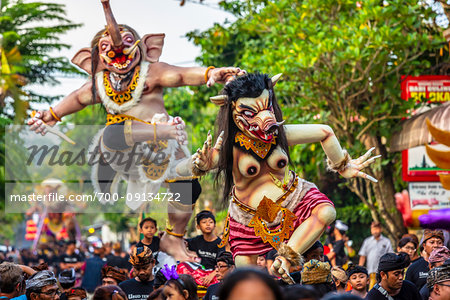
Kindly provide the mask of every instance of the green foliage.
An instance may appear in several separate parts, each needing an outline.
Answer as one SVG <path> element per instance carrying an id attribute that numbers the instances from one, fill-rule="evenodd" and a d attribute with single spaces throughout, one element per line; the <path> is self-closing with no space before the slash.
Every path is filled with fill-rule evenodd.
<path id="1" fill-rule="evenodd" d="M 12 123 L 13 118 L 18 123 L 22 123 L 31 102 L 50 102 L 57 98 L 29 91 L 26 87 L 27 84 L 47 84 L 54 85 L 59 83 L 57 76 L 64 74 L 74 74 L 79 72 L 63 57 L 55 57 L 51 53 L 71 46 L 59 42 L 59 36 L 72 29 L 77 28 L 81 24 L 75 24 L 66 18 L 63 4 L 24 1 L 20 0 L 1 0 L 0 5 L 0 52 L 4 51 L 11 73 L 0 72 L 0 104 L 2 108 L 0 115 L 0 126 L 4 128 Z M 0 138 L 1 156 L 0 154 L 1 166 L 0 170 L 1 178 L 0 225 L 2 229 L 1 239 L 12 239 L 14 235 L 14 229 L 23 218 L 22 214 L 4 214 L 5 200 L 5 177 L 7 173 L 10 178 L 20 178 L 24 180 L 30 177 L 26 173 L 17 173 L 24 171 L 22 167 L 18 167 L 14 164 L 20 165 L 20 160 L 10 159 L 7 170 L 5 166 L 5 131 L 2 130 Z M 8 149 L 8 157 L 12 158 L 24 156 L 20 149 L 26 149 L 19 146 Z M 19 137 L 9 133 L 9 138 L 17 140 L 11 141 L 19 145 L 23 142 Z M 44 22 L 50 23 L 54 25 L 42 26 L 37 25 Z M 5 66 L 1 67 L 0 62 L 0 70 L 5 71 Z"/>
<path id="2" fill-rule="evenodd" d="M 2 74 L 2 76 L 9 76 L 20 75 L 24 80 L 22 84 L 45 84 L 54 85 L 59 83 L 57 76 L 64 74 L 79 74 L 75 67 L 73 67 L 65 57 L 56 57 L 51 53 L 71 46 L 60 42 L 59 36 L 72 29 L 77 28 L 81 24 L 75 24 L 66 18 L 64 4 L 37 2 L 31 2 L 19 0 L 3 0 L 0 5 L 0 33 L 3 38 L 1 45 L 6 52 L 16 49 L 20 55 L 20 60 L 10 62 L 12 74 Z M 12 110 L 9 102 L 2 103 L 2 117 L 14 118 L 16 113 L 22 114 L 19 119 L 23 118 L 28 105 L 21 101 L 36 102 L 51 102 L 54 98 L 28 91 L 25 87 L 21 87 L 26 95 L 12 95 L 15 101 Z M 54 25 L 40 26 L 36 24 L 48 23 Z M 19 110 L 19 105 L 26 108 Z"/>
<path id="3" fill-rule="evenodd" d="M 407 111 L 415 107 L 416 103 L 400 100 L 400 75 L 430 74 L 431 66 L 438 63 L 439 54 L 433 62 L 430 54 L 437 54 L 444 43 L 443 37 L 432 21 L 437 15 L 422 1 L 367 1 L 345 0 L 341 1 L 323 0 L 235 1 L 221 1 L 222 7 L 238 19 L 232 23 L 216 24 L 204 32 L 195 31 L 188 34 L 188 38 L 203 49 L 198 61 L 204 65 L 236 65 L 250 72 L 258 71 L 271 74 L 284 73 L 275 89 L 287 123 L 326 123 L 333 128 L 342 146 L 348 150 L 353 157 L 363 154 L 369 146 L 376 146 L 384 157 L 367 171 L 372 174 L 395 174 L 392 185 L 398 190 L 404 187 L 399 175 L 400 156 L 388 152 L 390 138 L 394 132 L 400 128 L 400 120 L 408 115 Z M 302 145 L 291 148 L 292 166 L 309 181 L 323 181 L 325 155 L 318 145 Z M 337 177 L 327 175 L 333 179 L 328 196 L 333 199 L 342 198 L 343 190 L 336 185 Z M 349 211 L 338 209 L 338 219 L 344 213 L 362 209 L 360 202 L 349 205 L 347 201 L 337 205 Z M 207 99 L 203 89 L 193 89 L 197 97 Z M 359 221 L 368 225 L 368 209 L 363 208 L 364 216 Z M 384 197 L 383 201 L 392 201 L 393 195 L 378 193 Z M 355 198 L 355 194 L 349 194 L 347 199 Z"/>

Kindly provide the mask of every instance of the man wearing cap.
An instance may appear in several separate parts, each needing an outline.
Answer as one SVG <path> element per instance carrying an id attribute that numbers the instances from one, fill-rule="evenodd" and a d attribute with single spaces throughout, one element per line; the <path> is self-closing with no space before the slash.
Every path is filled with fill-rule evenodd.
<path id="1" fill-rule="evenodd" d="M 346 287 L 348 279 L 346 272 L 340 267 L 336 266 L 333 266 L 331 270 L 332 279 L 336 286 L 336 290 L 338 293 L 342 293 L 345 292 Z"/>
<path id="2" fill-rule="evenodd" d="M 380 257 L 389 252 L 394 252 L 391 243 L 389 239 L 385 237 L 381 234 L 382 230 L 380 222 L 372 222 L 371 227 L 371 234 L 372 236 L 365 239 L 359 252 L 360 257 L 359 261 L 359 265 L 362 266 L 366 265 L 369 276 L 370 281 L 369 286 L 369 290 L 373 287 L 376 282 L 376 273 Z"/>
<path id="3" fill-rule="evenodd" d="M 102 275 L 102 284 L 103 286 L 108 285 L 114 285 L 118 286 L 120 283 L 129 279 L 128 276 L 126 269 L 120 269 L 117 267 L 108 266 L 104 266 L 101 271 Z"/>
<path id="4" fill-rule="evenodd" d="M 216 271 L 216 278 L 220 282 L 209 286 L 204 297 L 201 299 L 206 300 L 218 300 L 218 291 L 224 278 L 227 274 L 231 272 L 235 269 L 235 265 L 232 254 L 229 252 L 223 252 L 218 255 L 216 265 L 215 267 Z"/>
<path id="5" fill-rule="evenodd" d="M 129 260 L 133 267 L 136 275 L 137 276 L 133 278 L 122 282 L 118 286 L 126 293 L 128 300 L 137 299 L 147 299 L 148 295 L 153 291 L 154 278 L 153 277 L 152 270 L 155 264 L 155 260 L 153 257 L 152 251 L 148 247 L 144 246 L 134 248 Z"/>
<path id="6" fill-rule="evenodd" d="M 402 252 L 398 254 L 392 253 L 386 253 L 380 258 L 378 266 L 377 281 L 374 287 L 370 290 L 365 299 L 368 300 L 421 300 L 420 294 L 414 284 L 404 279 L 404 269 L 409 265 L 410 261 L 409 256 L 405 253 Z"/>
<path id="7" fill-rule="evenodd" d="M 350 266 L 347 271 L 347 277 L 348 275 L 349 282 L 352 287 L 352 290 L 348 293 L 364 298 L 366 298 L 369 281 L 368 272 L 366 268 L 361 266 Z"/>
<path id="8" fill-rule="evenodd" d="M 430 271 L 427 277 L 427 287 L 429 288 L 430 292 L 429 300 L 446 300 L 450 299 L 450 258 L 442 266 L 434 268 Z"/>
<path id="9" fill-rule="evenodd" d="M 425 229 L 422 238 L 420 245 L 420 250 L 422 253 L 422 257 L 415 261 L 407 270 L 405 279 L 406 279 L 414 283 L 419 290 L 426 284 L 428 273 L 430 269 L 429 266 L 429 258 L 433 250 L 438 247 L 443 246 L 444 238 L 443 232 L 440 230 L 433 230 Z"/>
<path id="10" fill-rule="evenodd" d="M 72 268 L 61 271 L 59 275 L 58 274 L 58 279 L 59 283 L 63 290 L 63 292 L 60 297 L 61 300 L 66 300 L 67 298 L 66 292 L 75 286 L 76 277 L 75 270 Z"/>
<path id="11" fill-rule="evenodd" d="M 331 265 L 327 262 L 322 262 L 313 259 L 305 263 L 301 272 L 301 285 L 312 285 L 315 289 L 319 293 L 321 297 L 328 293 L 337 290 L 332 280 L 331 271 Z"/>
<path id="12" fill-rule="evenodd" d="M 52 299 L 55 300 L 59 300 L 61 293 L 57 285 L 57 281 L 53 273 L 47 270 L 43 270 L 32 275 L 26 282 L 26 296 L 28 300 L 48 300 Z"/>
<path id="13" fill-rule="evenodd" d="M 442 266 L 446 260 L 450 258 L 450 251 L 447 247 L 443 246 L 436 248 L 432 251 L 428 260 L 430 270 L 433 270 L 434 268 Z M 430 296 L 430 292 L 429 288 L 426 283 L 420 290 L 419 293 L 421 294 L 422 298 L 423 299 L 427 300 Z"/>

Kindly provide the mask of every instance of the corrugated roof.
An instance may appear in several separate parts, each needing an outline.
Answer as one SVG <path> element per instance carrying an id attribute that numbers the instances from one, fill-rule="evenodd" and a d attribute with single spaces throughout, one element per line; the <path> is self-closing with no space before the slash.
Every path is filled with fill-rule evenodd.
<path id="1" fill-rule="evenodd" d="M 428 144 L 434 140 L 428 130 L 426 123 L 426 118 L 429 118 L 431 122 L 434 126 L 443 130 L 450 131 L 450 101 L 440 106 L 434 108 L 421 114 L 414 116 L 403 122 L 401 131 L 394 134 L 391 138 L 389 152 L 397 152 L 421 145 Z"/>

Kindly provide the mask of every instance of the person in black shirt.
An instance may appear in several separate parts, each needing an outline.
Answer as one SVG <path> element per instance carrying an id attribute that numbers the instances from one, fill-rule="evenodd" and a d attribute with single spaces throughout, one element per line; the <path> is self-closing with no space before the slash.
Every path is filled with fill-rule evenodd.
<path id="1" fill-rule="evenodd" d="M 368 272 L 366 268 L 362 266 L 357 266 L 351 265 L 347 270 L 347 274 L 348 280 L 351 286 L 352 286 L 352 290 L 348 293 L 364 298 L 367 294 L 368 287 L 369 283 L 369 277 Z"/>
<path id="2" fill-rule="evenodd" d="M 330 247 L 331 251 L 327 254 L 329 259 L 331 262 L 332 266 L 343 266 L 348 261 L 348 257 L 345 250 L 353 251 L 347 242 L 348 242 L 348 238 L 346 234 L 348 230 L 348 226 L 338 219 L 334 225 L 333 234 L 334 239 L 329 242 L 328 246 Z"/>
<path id="3" fill-rule="evenodd" d="M 130 263 L 132 264 L 136 274 L 134 278 L 121 282 L 119 286 L 125 293 L 128 299 L 147 299 L 148 295 L 153 291 L 153 277 L 152 270 L 155 264 L 155 261 L 153 257 L 152 252 L 147 246 L 135 248 L 130 256 Z"/>
<path id="4" fill-rule="evenodd" d="M 229 252 L 223 252 L 217 256 L 217 262 L 215 267 L 216 271 L 216 278 L 220 282 L 209 286 L 204 297 L 201 299 L 206 300 L 218 300 L 218 291 L 224 278 L 227 274 L 235 269 L 235 265 L 232 254 Z"/>
<path id="5" fill-rule="evenodd" d="M 131 270 L 131 264 L 128 262 L 129 256 L 127 253 L 122 251 L 121 243 L 117 242 L 112 247 L 113 251 L 112 253 L 106 256 L 107 260 L 107 265 L 109 266 L 116 267 L 120 269 L 125 269 L 129 271 Z"/>
<path id="6" fill-rule="evenodd" d="M 426 280 L 429 270 L 429 266 L 428 259 L 432 251 L 437 247 L 443 246 L 444 238 L 443 232 L 440 230 L 433 230 L 425 229 L 420 246 L 423 256 L 410 265 L 406 273 L 405 279 L 410 281 L 416 285 L 419 290 L 426 284 Z"/>
<path id="7" fill-rule="evenodd" d="M 216 223 L 214 215 L 208 210 L 204 210 L 196 215 L 197 228 L 202 232 L 202 235 L 198 235 L 198 236 L 187 240 L 189 250 L 196 252 L 198 256 L 201 260 L 201 264 L 207 269 L 214 269 L 216 263 L 216 259 L 219 253 L 224 252 L 224 249 L 218 247 L 221 241 L 221 240 L 214 232 Z"/>
<path id="8" fill-rule="evenodd" d="M 74 268 L 77 272 L 82 267 L 84 263 L 83 262 L 81 256 L 76 253 L 75 254 L 76 246 L 76 241 L 71 240 L 67 242 L 65 251 L 59 258 L 60 263 L 59 264 L 60 269 L 63 270 L 71 268 Z"/>
<path id="9" fill-rule="evenodd" d="M 157 222 L 153 218 L 147 217 L 149 218 L 144 218 L 139 224 L 139 230 L 142 235 L 143 233 L 143 239 L 139 241 L 136 247 L 141 247 L 146 246 L 150 248 L 150 249 L 153 253 L 159 251 L 160 245 L 160 238 L 156 236 L 155 235 L 157 231 Z"/>
<path id="10" fill-rule="evenodd" d="M 400 300 L 421 300 L 420 294 L 414 284 L 404 279 L 404 269 L 409 265 L 410 261 L 408 254 L 402 252 L 397 255 L 393 253 L 387 253 L 382 256 L 379 261 L 377 276 L 377 284 L 370 290 L 365 299 L 368 300 L 385 300 L 389 299 Z"/>

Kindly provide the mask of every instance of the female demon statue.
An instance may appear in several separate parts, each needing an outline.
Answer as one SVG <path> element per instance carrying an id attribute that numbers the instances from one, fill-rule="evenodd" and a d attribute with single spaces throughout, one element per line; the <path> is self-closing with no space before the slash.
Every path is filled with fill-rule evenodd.
<path id="1" fill-rule="evenodd" d="M 289 146 L 305 143 L 320 142 L 328 158 L 329 168 L 347 178 L 359 176 L 377 182 L 376 179 L 360 171 L 379 156 L 368 159 L 373 148 L 360 158 L 352 160 L 346 151 L 342 149 L 331 128 L 327 125 L 311 124 L 293 124 L 283 125 L 282 113 L 276 99 L 273 87 L 282 74 L 270 78 L 265 74 L 248 74 L 237 79 L 226 85 L 221 95 L 211 98 L 212 102 L 220 106 L 217 122 L 220 134 L 214 147 L 210 147 L 212 138 L 209 134 L 203 148 L 193 155 L 193 169 L 195 174 L 201 175 L 210 170 L 218 168 L 217 180 L 222 173 L 225 180 L 223 194 L 224 199 L 231 197 L 223 243 L 228 240 L 237 264 L 255 264 L 257 256 L 268 252 L 273 248 L 277 249 L 279 255 L 273 266 L 274 271 L 286 281 L 292 280 L 288 274 L 289 267 L 299 263 L 301 253 L 305 251 L 318 239 L 325 229 L 335 218 L 334 204 L 311 183 L 300 178 L 289 168 Z"/>
<path id="2" fill-rule="evenodd" d="M 92 79 L 48 111 L 40 111 L 28 122 L 32 130 L 45 134 L 47 126 L 52 126 L 64 116 L 80 111 L 88 105 L 102 103 L 108 112 L 106 126 L 98 135 L 93 145 L 97 156 L 102 158 L 93 170 L 93 182 L 98 191 L 114 193 L 117 188 L 118 178 L 125 178 L 128 182 L 127 192 L 144 194 L 157 193 L 162 183 L 168 182 L 172 193 L 181 193 L 181 203 L 176 207 L 169 208 L 169 225 L 161 241 L 161 248 L 179 261 L 189 260 L 193 258 L 184 245 L 182 238 L 194 204 L 200 193 L 201 188 L 197 180 L 192 177 L 190 157 L 186 147 L 187 139 L 184 122 L 178 117 L 170 117 L 165 110 L 163 98 L 163 88 L 193 85 L 224 83 L 245 72 L 233 67 L 227 68 L 201 67 L 185 68 L 173 66 L 158 61 L 161 54 L 164 40 L 164 34 L 148 34 L 140 38 L 134 29 L 126 25 L 117 25 L 108 0 L 102 0 L 107 23 L 107 27 L 96 34 L 91 43 L 91 48 L 83 48 L 73 57 L 72 62 L 90 74 Z M 137 152 L 142 154 L 143 159 L 125 169 L 122 161 L 102 163 L 108 153 L 110 158 L 119 151 L 123 153 Z M 155 153 L 161 153 L 159 160 L 149 159 Z M 143 202 L 131 201 L 139 205 Z"/>

